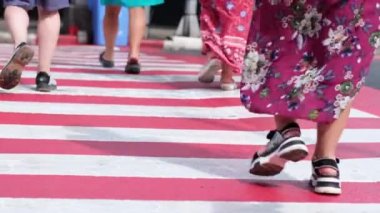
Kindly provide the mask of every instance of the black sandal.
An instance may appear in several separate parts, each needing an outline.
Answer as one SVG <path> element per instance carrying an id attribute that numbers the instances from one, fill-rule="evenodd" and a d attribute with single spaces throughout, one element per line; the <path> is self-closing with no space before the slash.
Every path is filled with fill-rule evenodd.
<path id="1" fill-rule="evenodd" d="M 104 56 L 105 52 L 102 52 L 99 56 L 99 61 L 103 67 L 107 68 L 111 68 L 114 67 L 114 61 L 110 60 L 108 60 L 104 59 Z"/>
<path id="2" fill-rule="evenodd" d="M 339 169 L 338 167 L 339 159 L 333 159 L 323 158 L 316 160 L 312 161 L 312 167 L 313 171 L 312 176 L 310 182 L 311 187 L 313 187 L 314 191 L 315 192 L 319 194 L 325 194 L 338 195 L 342 193 L 341 186 Z M 335 175 L 324 175 L 319 172 L 321 168 L 329 168 L 333 169 L 338 173 Z"/>

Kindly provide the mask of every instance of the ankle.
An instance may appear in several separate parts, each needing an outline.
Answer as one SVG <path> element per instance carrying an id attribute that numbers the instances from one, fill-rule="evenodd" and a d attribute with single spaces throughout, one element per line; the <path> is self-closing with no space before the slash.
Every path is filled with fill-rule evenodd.
<path id="1" fill-rule="evenodd" d="M 110 61 L 112 61 L 114 56 L 114 55 L 113 51 L 105 50 L 103 55 L 103 59 Z"/>
<path id="2" fill-rule="evenodd" d="M 282 128 L 278 128 L 277 131 L 279 131 L 284 138 L 296 137 L 300 137 L 301 136 L 301 132 L 300 127 L 296 122 L 290 122 L 282 126 Z"/>

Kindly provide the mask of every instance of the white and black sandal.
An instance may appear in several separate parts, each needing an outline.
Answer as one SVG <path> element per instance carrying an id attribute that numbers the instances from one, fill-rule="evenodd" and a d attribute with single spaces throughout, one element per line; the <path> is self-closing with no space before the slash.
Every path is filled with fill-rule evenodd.
<path id="1" fill-rule="evenodd" d="M 324 159 L 320 159 L 312 161 L 312 176 L 310 182 L 311 187 L 313 188 L 315 193 L 321 194 L 325 194 L 338 195 L 342 193 L 341 186 L 339 169 L 338 167 L 339 159 L 334 159 L 322 158 Z M 325 175 L 320 173 L 320 169 L 322 169 L 323 168 L 330 168 L 336 171 L 336 175 Z"/>
<path id="2" fill-rule="evenodd" d="M 283 169 L 286 163 L 289 161 L 297 162 L 305 158 L 308 154 L 308 149 L 305 143 L 301 137 L 301 131 L 299 125 L 296 123 L 290 123 L 285 127 L 281 130 L 274 130 L 270 131 L 267 137 L 269 141 L 265 147 L 261 150 L 257 151 L 254 155 L 252 159 L 250 168 L 249 172 L 254 175 L 265 176 L 271 176 L 279 174 Z"/>

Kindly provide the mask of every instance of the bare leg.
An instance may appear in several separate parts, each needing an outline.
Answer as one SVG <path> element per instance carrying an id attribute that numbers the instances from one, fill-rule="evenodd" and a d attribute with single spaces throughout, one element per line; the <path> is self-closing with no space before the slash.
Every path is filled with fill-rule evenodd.
<path id="1" fill-rule="evenodd" d="M 289 124 L 297 121 L 294 120 L 294 119 L 286 117 L 280 116 L 274 116 L 274 119 L 276 124 L 276 128 L 277 130 L 281 130 Z"/>
<path id="2" fill-rule="evenodd" d="M 26 10 L 20 7 L 14 6 L 7 6 L 5 10 L 5 16 L 6 22 L 12 37 L 14 44 L 15 50 L 12 55 L 12 56 L 2 68 L 0 74 L 0 87 L 4 89 L 11 89 L 18 85 L 21 78 L 22 72 L 27 64 L 32 60 L 34 53 L 33 49 L 27 45 L 19 45 L 22 43 L 27 41 L 28 28 L 29 22 L 29 18 Z"/>
<path id="3" fill-rule="evenodd" d="M 347 122 L 349 116 L 351 105 L 349 105 L 342 113 L 338 119 L 333 122 L 329 124 L 318 124 L 317 130 L 317 142 L 314 154 L 313 159 L 327 158 L 336 159 L 336 151 L 339 140 Z M 333 175 L 337 173 L 334 169 L 326 168 L 322 168 L 320 172 L 323 174 L 328 174 Z"/>
<path id="4" fill-rule="evenodd" d="M 27 37 L 29 21 L 29 17 L 26 10 L 20 7 L 14 6 L 7 6 L 5 10 L 4 16 L 10 33 L 14 42 L 15 47 L 17 47 L 20 43 L 25 42 L 27 41 Z"/>
<path id="5" fill-rule="evenodd" d="M 60 28 L 60 16 L 58 11 L 51 12 L 41 9 L 43 8 L 38 8 L 39 16 L 38 27 L 39 49 L 39 64 L 38 69 L 39 71 L 50 72 L 52 58 L 57 44 Z"/>
<path id="6" fill-rule="evenodd" d="M 106 6 L 106 9 L 103 21 L 103 25 L 105 40 L 105 52 L 103 57 L 107 60 L 112 61 L 114 57 L 114 50 L 115 42 L 117 35 L 119 27 L 119 15 L 121 8 L 122 7 L 116 6 Z"/>
<path id="7" fill-rule="evenodd" d="M 236 83 L 234 82 L 233 75 L 233 68 L 227 64 L 225 63 L 223 63 L 222 66 L 222 71 L 221 75 L 220 86 L 222 90 L 232 90 L 236 89 Z"/>
<path id="8" fill-rule="evenodd" d="M 136 7 L 134 8 L 130 8 L 129 11 L 129 18 L 130 16 L 129 27 L 130 32 L 129 43 L 130 47 L 129 58 L 134 58 L 138 59 L 139 58 L 140 50 L 140 46 L 142 41 L 144 37 L 146 24 L 145 16 L 145 12 L 144 8 L 140 7 Z"/>

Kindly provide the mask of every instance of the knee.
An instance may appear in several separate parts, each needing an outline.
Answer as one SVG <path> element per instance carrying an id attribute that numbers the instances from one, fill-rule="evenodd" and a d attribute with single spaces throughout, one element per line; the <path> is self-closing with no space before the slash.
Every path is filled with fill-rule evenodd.
<path id="1" fill-rule="evenodd" d="M 118 18 L 120 12 L 120 8 L 118 7 L 109 6 L 111 7 L 107 7 L 106 10 L 105 14 L 105 18 L 109 19 L 113 19 L 113 20 Z"/>

